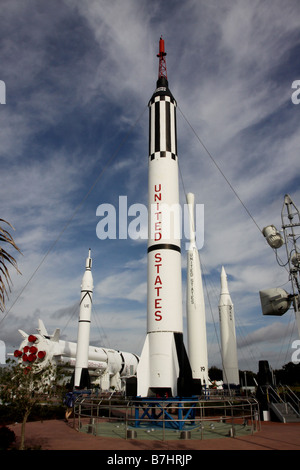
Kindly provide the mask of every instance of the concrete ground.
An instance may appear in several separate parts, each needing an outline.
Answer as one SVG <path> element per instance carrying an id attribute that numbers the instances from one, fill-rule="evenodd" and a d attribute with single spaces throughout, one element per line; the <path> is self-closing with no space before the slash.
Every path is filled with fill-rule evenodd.
<path id="1" fill-rule="evenodd" d="M 172 440 L 168 441 L 154 440 L 129 439 L 101 437 L 79 432 L 73 428 L 72 421 L 67 423 L 63 420 L 52 420 L 41 422 L 27 422 L 26 427 L 25 444 L 27 448 L 42 450 L 105 450 L 107 455 L 112 451 L 140 451 L 162 452 L 166 451 L 179 452 L 183 452 L 203 450 L 300 450 L 300 423 L 291 423 L 261 422 L 261 429 L 253 434 L 235 437 L 227 437 L 199 440 Z M 14 432 L 17 438 L 16 449 L 20 441 L 21 427 L 20 422 L 9 426 Z"/>

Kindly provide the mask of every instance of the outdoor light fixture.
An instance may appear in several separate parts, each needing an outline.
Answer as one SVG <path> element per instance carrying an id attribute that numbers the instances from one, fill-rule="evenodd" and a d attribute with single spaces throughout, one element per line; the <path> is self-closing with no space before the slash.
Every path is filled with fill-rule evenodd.
<path id="1" fill-rule="evenodd" d="M 292 286 L 292 294 L 288 294 L 285 290 L 278 288 L 267 289 L 259 292 L 263 315 L 283 315 L 290 307 L 292 303 L 294 308 L 296 321 L 299 335 L 300 337 L 300 248 L 296 245 L 300 236 L 299 230 L 300 228 L 300 213 L 289 195 L 287 193 L 284 198 L 284 202 L 281 213 L 283 237 L 279 232 L 274 225 L 266 226 L 262 231 L 263 234 L 271 248 L 276 250 L 283 245 L 285 245 L 287 259 L 286 263 L 282 263 L 276 251 L 276 259 L 279 265 L 287 270 L 289 274 L 289 280 Z"/>
<path id="2" fill-rule="evenodd" d="M 277 249 L 281 247 L 284 243 L 284 240 L 282 236 L 279 232 L 274 225 L 269 225 L 262 230 L 262 232 L 266 239 L 268 243 L 272 248 Z"/>
<path id="3" fill-rule="evenodd" d="M 292 300 L 292 296 L 287 293 L 284 289 L 280 288 L 270 288 L 272 289 L 267 289 L 259 292 L 261 301 L 262 311 L 263 315 L 271 315 L 280 316 L 284 314 L 290 307 Z"/>
<path id="4" fill-rule="evenodd" d="M 299 268 L 300 266 L 300 253 L 294 253 L 296 254 L 292 255 L 291 259 L 291 263 L 293 264 L 295 268 Z"/>

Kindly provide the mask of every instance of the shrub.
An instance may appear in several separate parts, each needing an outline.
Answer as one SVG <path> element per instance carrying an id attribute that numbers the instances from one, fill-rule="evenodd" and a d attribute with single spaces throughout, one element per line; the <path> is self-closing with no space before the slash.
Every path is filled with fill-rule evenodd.
<path id="1" fill-rule="evenodd" d="M 4 426 L 3 426 L 1 427 L 0 428 L 0 450 L 7 450 L 10 446 L 12 443 L 16 441 L 16 437 L 14 432 L 8 428 Z"/>

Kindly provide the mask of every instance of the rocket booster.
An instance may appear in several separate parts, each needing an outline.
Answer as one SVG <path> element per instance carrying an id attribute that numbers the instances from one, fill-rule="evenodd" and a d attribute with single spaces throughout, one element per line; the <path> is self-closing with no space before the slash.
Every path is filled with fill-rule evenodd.
<path id="1" fill-rule="evenodd" d="M 239 376 L 237 352 L 236 337 L 235 326 L 234 309 L 228 288 L 227 276 L 224 268 L 222 265 L 221 276 L 221 290 L 219 304 L 220 334 L 221 332 L 221 346 L 223 369 L 223 382 L 228 384 L 239 385 Z"/>
<path id="2" fill-rule="evenodd" d="M 205 305 L 201 269 L 199 255 L 196 244 L 195 235 L 194 206 L 194 194 L 188 193 L 186 197 L 189 210 L 190 232 L 190 242 L 187 254 L 187 322 L 188 344 L 188 353 L 194 379 L 200 379 L 202 384 L 208 385 L 208 368 L 207 345 Z"/>
<path id="3" fill-rule="evenodd" d="M 19 349 L 15 350 L 14 355 L 22 364 L 27 365 L 34 364 L 34 369 L 37 374 L 46 368 L 51 364 L 54 368 L 58 365 L 63 365 L 66 372 L 74 375 L 74 370 L 76 362 L 77 343 L 68 341 L 64 341 L 60 339 L 60 330 L 57 328 L 53 334 L 49 334 L 42 320 L 39 320 L 38 333 L 32 334 L 28 334 L 21 330 L 19 331 L 23 339 Z M 112 386 L 116 390 L 120 391 L 125 389 L 125 383 L 126 379 L 136 374 L 136 370 L 139 358 L 134 354 L 90 345 L 88 353 L 88 369 L 92 384 L 99 385 L 102 391 L 109 390 Z"/>
<path id="4" fill-rule="evenodd" d="M 182 298 L 180 225 L 178 167 L 176 124 L 176 108 L 177 104 L 168 87 L 165 60 L 164 40 L 160 39 L 159 48 L 159 70 L 157 87 L 149 102 L 149 147 L 148 170 L 148 273 L 147 296 L 147 335 L 137 372 L 138 395 L 142 396 L 161 395 L 175 396 L 181 394 L 187 394 L 187 385 L 191 376 L 191 370 L 183 342 Z"/>
<path id="5" fill-rule="evenodd" d="M 86 260 L 85 272 L 82 279 L 81 290 L 80 307 L 78 327 L 77 347 L 74 380 L 74 386 L 77 388 L 89 388 L 90 384 L 90 381 L 88 369 L 89 345 L 90 337 L 91 311 L 92 306 L 93 284 L 93 279 L 91 271 L 92 263 L 91 254 L 91 250 L 89 250 L 88 258 Z"/>

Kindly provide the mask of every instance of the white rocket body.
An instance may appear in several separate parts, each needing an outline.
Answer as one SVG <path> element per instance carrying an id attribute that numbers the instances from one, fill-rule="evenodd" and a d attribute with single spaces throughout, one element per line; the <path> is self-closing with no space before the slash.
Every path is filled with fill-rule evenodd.
<path id="1" fill-rule="evenodd" d="M 56 329 L 54 334 L 49 335 L 42 321 L 39 320 L 38 334 L 30 335 L 19 329 L 19 331 L 23 338 L 19 348 L 13 355 L 25 364 L 34 364 L 36 373 L 48 367 L 49 363 L 54 366 L 59 365 L 65 365 L 65 369 L 69 374 L 70 379 L 74 372 L 76 361 L 77 349 L 77 343 L 73 342 L 60 340 L 60 330 Z M 97 347 L 91 345 L 88 349 L 88 361 L 87 365 L 91 382 L 94 385 L 99 385 L 101 390 L 105 391 L 111 389 L 111 387 L 118 391 L 125 391 L 125 387 L 126 379 L 136 375 L 136 371 L 139 358 L 135 354 L 105 348 Z"/>
<path id="2" fill-rule="evenodd" d="M 187 355 L 183 343 L 182 294 L 181 261 L 181 225 L 179 199 L 178 165 L 176 127 L 176 102 L 168 87 L 168 82 L 165 77 L 159 77 L 157 87 L 149 103 L 150 118 L 149 129 L 148 208 L 148 239 L 147 334 L 137 371 L 137 394 L 142 397 L 155 396 L 169 396 L 186 395 L 191 373 Z"/>
<path id="3" fill-rule="evenodd" d="M 90 334 L 91 316 L 92 303 L 93 287 L 93 279 L 91 270 L 92 262 L 89 249 L 89 254 L 86 263 L 85 271 L 82 280 L 81 289 L 80 308 L 78 326 L 77 348 L 76 355 L 76 359 L 74 379 L 74 386 L 77 388 L 83 388 L 91 386 L 90 385 L 88 366 Z"/>
<path id="4" fill-rule="evenodd" d="M 239 383 L 239 375 L 237 351 L 236 336 L 235 326 L 234 309 L 228 288 L 227 276 L 224 267 L 222 267 L 221 274 L 221 291 L 219 303 L 219 315 L 221 339 L 221 348 L 223 368 L 223 382 L 227 384 L 238 385 Z"/>
<path id="5" fill-rule="evenodd" d="M 187 323 L 188 345 L 188 353 L 193 376 L 194 379 L 200 379 L 202 385 L 209 385 L 208 368 L 207 339 L 206 328 L 205 303 L 204 297 L 201 268 L 199 255 L 196 244 L 195 235 L 194 204 L 194 194 L 188 193 L 186 197 L 189 211 L 190 242 L 187 254 Z"/>

